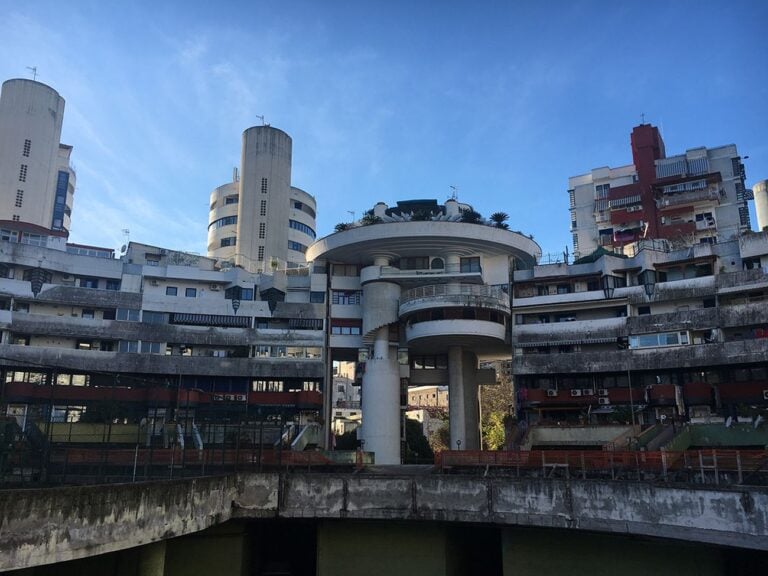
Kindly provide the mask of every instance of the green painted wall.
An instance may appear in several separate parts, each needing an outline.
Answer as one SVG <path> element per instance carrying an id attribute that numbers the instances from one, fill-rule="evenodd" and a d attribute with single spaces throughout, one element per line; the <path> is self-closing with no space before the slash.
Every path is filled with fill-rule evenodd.
<path id="1" fill-rule="evenodd" d="M 547 531 L 531 529 L 503 529 L 502 544 L 504 576 L 553 576 L 566 574 L 570 576 L 638 576 L 651 574 L 655 576 L 714 576 L 726 574 L 726 563 L 719 548 L 690 545 L 677 542 L 668 544 L 634 538 L 562 531 Z"/>
<path id="2" fill-rule="evenodd" d="M 451 574 L 446 565 L 446 539 L 445 528 L 431 524 L 388 522 L 375 523 L 346 521 L 342 522 L 326 521 L 318 524 L 317 539 L 317 576 L 445 576 Z"/>

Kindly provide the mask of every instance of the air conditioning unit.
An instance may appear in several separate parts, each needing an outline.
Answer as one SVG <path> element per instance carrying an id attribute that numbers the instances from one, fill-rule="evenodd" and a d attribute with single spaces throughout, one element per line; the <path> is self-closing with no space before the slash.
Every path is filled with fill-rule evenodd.
<path id="1" fill-rule="evenodd" d="M 150 283 L 151 286 L 159 286 L 159 284 L 158 280 L 151 280 Z"/>
<path id="2" fill-rule="evenodd" d="M 594 389 L 582 389 L 581 391 L 583 396 L 593 396 L 595 393 Z"/>
<path id="3" fill-rule="evenodd" d="M 554 389 L 549 389 L 545 392 L 547 393 L 547 397 L 557 397 L 558 395 L 558 391 Z"/>
<path id="4" fill-rule="evenodd" d="M 763 390 L 763 398 L 764 400 L 768 400 L 768 390 Z"/>
<path id="5" fill-rule="evenodd" d="M 216 284 L 211 284 L 208 288 L 212 291 L 218 291 L 220 290 L 220 286 Z"/>
<path id="6" fill-rule="evenodd" d="M 598 389 L 598 391 L 597 391 L 599 396 L 608 396 L 608 390 L 606 389 Z"/>
<path id="7" fill-rule="evenodd" d="M 573 389 L 570 391 L 570 395 L 573 397 L 578 397 L 582 396 L 582 392 L 581 389 Z"/>
<path id="8" fill-rule="evenodd" d="M 608 398 L 600 397 L 602 398 L 598 398 L 598 404 L 601 405 L 609 405 L 610 403 L 610 399 Z"/>
<path id="9" fill-rule="evenodd" d="M 72 277 L 68 274 L 62 274 L 61 279 L 64 280 L 68 280 Z"/>

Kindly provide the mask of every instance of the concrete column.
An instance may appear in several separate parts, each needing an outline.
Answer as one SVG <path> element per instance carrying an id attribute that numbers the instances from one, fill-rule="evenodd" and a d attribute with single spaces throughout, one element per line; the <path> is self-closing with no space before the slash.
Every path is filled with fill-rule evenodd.
<path id="1" fill-rule="evenodd" d="M 467 449 L 466 437 L 465 402 L 465 396 L 463 376 L 463 355 L 461 346 L 451 346 L 448 350 L 448 373 L 449 395 L 449 410 L 450 450 Z"/>
<path id="2" fill-rule="evenodd" d="M 375 452 L 375 464 L 400 464 L 400 433 L 399 368 L 397 361 L 396 347 L 389 344 L 389 327 L 385 326 L 377 330 L 371 356 L 366 363 L 362 386 L 362 437 L 365 442 L 365 450 Z"/>
<path id="3" fill-rule="evenodd" d="M 463 356 L 462 377 L 463 383 L 464 397 L 465 439 L 462 444 L 466 443 L 466 450 L 480 450 L 479 412 L 478 392 L 477 379 L 477 369 L 478 365 L 477 356 L 473 353 L 468 351 L 464 351 Z"/>

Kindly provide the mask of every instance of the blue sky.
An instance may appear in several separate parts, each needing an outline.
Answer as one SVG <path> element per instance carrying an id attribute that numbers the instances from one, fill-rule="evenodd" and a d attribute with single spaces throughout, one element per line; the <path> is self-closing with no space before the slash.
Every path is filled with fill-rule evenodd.
<path id="1" fill-rule="evenodd" d="M 688 148 L 736 143 L 746 159 L 748 185 L 768 176 L 768 47 L 768 2 L 549 1 L 545 2 L 389 1 L 113 2 L 0 1 L 0 79 L 29 76 L 28 66 L 38 66 L 38 79 L 54 87 L 67 100 L 62 141 L 74 146 L 73 160 L 78 176 L 70 242 L 116 247 L 123 243 L 122 228 L 130 229 L 132 240 L 205 253 L 209 192 L 231 179 L 232 167 L 239 163 L 241 133 L 261 116 L 293 137 L 293 183 L 318 198 L 318 235 L 381 201 L 415 198 L 447 199 L 455 185 L 460 197 L 485 216 L 497 211 L 509 212 L 511 227 L 533 235 L 545 252 L 560 253 L 570 244 L 567 178 L 600 166 L 630 164 L 629 133 L 642 117 L 661 127 L 668 154 Z"/>

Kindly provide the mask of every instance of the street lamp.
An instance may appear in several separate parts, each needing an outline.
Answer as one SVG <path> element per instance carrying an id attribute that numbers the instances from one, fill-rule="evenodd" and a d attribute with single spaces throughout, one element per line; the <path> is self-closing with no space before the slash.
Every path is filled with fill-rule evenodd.
<path id="1" fill-rule="evenodd" d="M 645 291 L 646 296 L 650 299 L 653 295 L 655 291 L 655 287 L 657 280 L 656 271 L 651 269 L 645 269 L 639 276 L 640 279 Z"/>
<path id="2" fill-rule="evenodd" d="M 619 278 L 617 276 L 609 275 L 604 275 L 601 280 L 601 285 L 606 299 L 612 299 L 614 294 L 615 289 L 617 286 Z"/>

